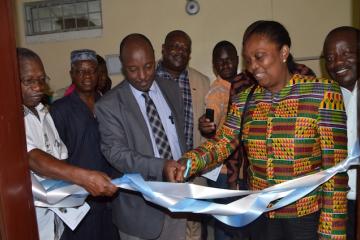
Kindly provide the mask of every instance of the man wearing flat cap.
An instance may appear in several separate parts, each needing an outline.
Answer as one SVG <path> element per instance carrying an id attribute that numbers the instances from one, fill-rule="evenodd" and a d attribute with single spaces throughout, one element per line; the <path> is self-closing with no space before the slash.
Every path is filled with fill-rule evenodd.
<path id="1" fill-rule="evenodd" d="M 91 170 L 95 170 L 103 172 L 107 174 L 111 174 L 111 167 L 105 159 L 100 150 L 100 138 L 98 130 L 98 123 L 94 113 L 94 105 L 100 96 L 97 90 L 98 75 L 97 68 L 98 64 L 95 51 L 87 49 L 76 50 L 71 52 L 71 66 L 70 75 L 74 88 L 70 94 L 54 102 L 50 112 L 60 136 L 67 148 L 69 156 L 66 161 L 72 165 Z M 90 210 L 77 228 L 73 231 L 66 226 L 61 240 L 92 240 L 105 239 L 107 240 L 118 239 L 116 229 L 112 223 L 111 210 L 107 203 L 111 200 L 109 198 L 89 197 L 86 202 L 90 205 Z"/>

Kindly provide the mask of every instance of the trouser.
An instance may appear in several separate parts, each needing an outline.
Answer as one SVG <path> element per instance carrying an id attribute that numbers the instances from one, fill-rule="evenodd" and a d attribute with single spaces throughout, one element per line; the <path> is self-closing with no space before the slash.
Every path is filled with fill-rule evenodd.
<path id="1" fill-rule="evenodd" d="M 188 214 L 187 217 L 188 219 L 186 229 L 186 240 L 200 240 L 207 239 L 206 223 L 204 215 L 192 214 Z M 207 186 L 206 179 L 203 177 L 196 177 L 193 181 L 194 184 L 203 186 Z"/>
<path id="2" fill-rule="evenodd" d="M 347 236 L 346 240 L 355 240 L 355 224 L 356 206 L 356 200 L 348 200 L 348 205 L 347 203 L 348 209 L 348 216 L 346 228 Z M 360 231 L 360 229 L 357 230 Z"/>
<path id="3" fill-rule="evenodd" d="M 237 228 L 232 227 L 227 225 L 216 219 L 214 221 L 214 240 L 229 240 L 233 239 L 233 233 Z M 225 189 L 229 189 L 229 187 L 227 179 L 228 179 L 227 174 L 224 174 L 220 173 L 216 182 L 209 180 L 207 182 L 209 187 Z M 215 199 L 214 202 L 217 203 L 223 204 L 227 204 L 238 199 L 238 197 L 234 198 L 225 198 Z"/>
<path id="4" fill-rule="evenodd" d="M 256 220 L 248 225 L 239 229 L 239 234 L 237 235 L 237 239 L 264 240 L 314 240 L 318 239 L 317 228 L 318 230 L 319 216 L 320 216 L 319 212 L 296 218 L 281 218 L 273 219 L 267 218 L 264 214 Z"/>
<path id="5" fill-rule="evenodd" d="M 172 218 L 170 215 L 166 214 L 164 219 L 164 223 L 162 231 L 159 237 L 155 239 L 158 240 L 185 240 L 186 232 L 186 219 L 184 219 Z M 120 239 L 123 240 L 142 240 L 144 239 L 138 237 L 127 234 L 119 230 Z"/>
<path id="6" fill-rule="evenodd" d="M 66 226 L 63 235 L 61 236 L 61 240 L 96 240 L 100 239 L 113 240 L 118 240 L 119 238 L 116 228 L 112 221 L 112 210 L 108 203 L 111 199 L 104 197 L 99 197 L 95 198 L 90 196 L 87 200 L 87 202 L 90 206 L 90 210 L 84 218 L 79 224 L 76 229 L 72 230 Z"/>

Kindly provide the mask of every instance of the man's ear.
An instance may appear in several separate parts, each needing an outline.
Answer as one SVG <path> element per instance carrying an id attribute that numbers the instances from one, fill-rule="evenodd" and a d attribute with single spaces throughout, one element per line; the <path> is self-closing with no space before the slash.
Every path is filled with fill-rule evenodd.
<path id="1" fill-rule="evenodd" d="M 288 57 L 290 53 L 290 49 L 288 45 L 283 45 L 281 49 L 280 48 L 281 58 L 283 62 L 286 62 Z"/>
<path id="2" fill-rule="evenodd" d="M 163 56 L 164 54 L 165 48 L 165 44 L 162 44 L 162 51 L 161 52 Z"/>

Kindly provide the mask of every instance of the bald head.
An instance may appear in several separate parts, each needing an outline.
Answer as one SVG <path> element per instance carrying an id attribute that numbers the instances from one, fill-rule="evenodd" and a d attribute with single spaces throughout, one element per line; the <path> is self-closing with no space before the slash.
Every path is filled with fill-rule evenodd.
<path id="1" fill-rule="evenodd" d="M 359 30 L 352 27 L 345 26 L 336 28 L 329 32 L 324 42 L 323 50 L 325 61 L 325 66 L 331 78 L 337 81 L 342 87 L 346 88 L 351 91 L 352 91 L 359 76 L 357 65 L 358 65 L 359 38 Z"/>

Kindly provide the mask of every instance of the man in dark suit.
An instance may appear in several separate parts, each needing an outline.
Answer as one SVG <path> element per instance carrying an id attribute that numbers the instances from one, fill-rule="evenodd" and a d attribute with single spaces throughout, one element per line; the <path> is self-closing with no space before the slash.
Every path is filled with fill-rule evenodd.
<path id="1" fill-rule="evenodd" d="M 121 173 L 140 173 L 145 180 L 161 181 L 166 180 L 172 181 L 175 179 L 168 179 L 169 173 L 179 171 L 181 166 L 174 159 L 178 159 L 186 149 L 184 133 L 184 123 L 182 99 L 176 83 L 155 77 L 155 60 L 154 51 L 150 41 L 142 34 L 130 34 L 121 41 L 120 48 L 120 59 L 122 63 L 125 80 L 105 95 L 96 105 L 95 113 L 98 119 L 101 138 L 101 148 L 104 155 L 111 165 Z M 118 229 L 122 240 L 151 239 L 185 239 L 185 219 L 181 219 L 146 201 L 140 196 L 133 192 L 122 191 L 114 201 L 113 211 L 113 220 Z M 154 119 L 158 119 L 156 126 L 154 128 Z"/>

